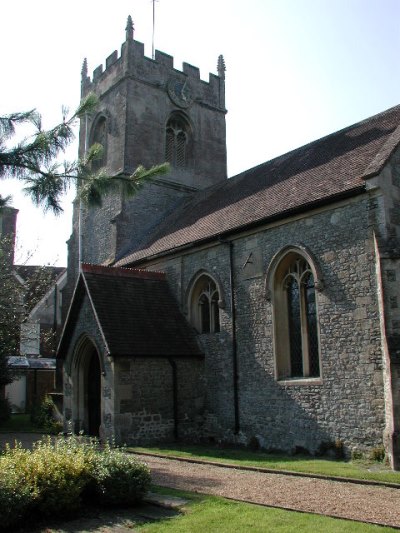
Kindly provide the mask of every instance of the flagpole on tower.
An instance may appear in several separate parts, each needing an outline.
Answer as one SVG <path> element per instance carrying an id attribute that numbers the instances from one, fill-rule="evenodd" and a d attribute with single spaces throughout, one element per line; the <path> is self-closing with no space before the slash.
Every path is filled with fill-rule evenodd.
<path id="1" fill-rule="evenodd" d="M 159 0 L 150 0 L 152 1 L 153 9 L 153 22 L 152 41 L 152 58 L 154 61 L 155 57 L 155 3 Z"/>

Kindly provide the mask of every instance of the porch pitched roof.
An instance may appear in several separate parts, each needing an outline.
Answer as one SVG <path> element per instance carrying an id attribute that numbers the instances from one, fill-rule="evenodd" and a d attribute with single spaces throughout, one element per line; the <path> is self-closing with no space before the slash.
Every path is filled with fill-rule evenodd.
<path id="1" fill-rule="evenodd" d="M 68 314 L 58 350 L 58 357 L 66 357 L 70 342 L 84 296 L 88 296 L 101 334 L 110 356 L 199 357 L 203 355 L 197 343 L 194 331 L 181 313 L 177 303 L 169 288 L 164 273 L 122 268 L 114 268 L 83 264 Z"/>

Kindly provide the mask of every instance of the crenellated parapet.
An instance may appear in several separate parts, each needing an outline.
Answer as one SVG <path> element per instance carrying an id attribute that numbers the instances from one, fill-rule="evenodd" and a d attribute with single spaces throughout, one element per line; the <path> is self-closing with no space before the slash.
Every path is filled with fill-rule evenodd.
<path id="1" fill-rule="evenodd" d="M 225 111 L 224 85 L 225 81 L 225 65 L 222 55 L 218 59 L 218 74 L 210 73 L 208 82 L 200 79 L 200 68 L 184 62 L 181 70 L 174 68 L 174 57 L 156 49 L 154 59 L 144 55 L 144 44 L 134 40 L 134 25 L 130 15 L 127 21 L 125 42 L 122 44 L 120 56 L 116 50 L 106 58 L 105 65 L 101 64 L 94 69 L 91 78 L 88 74 L 88 68 L 86 58 L 83 64 L 82 71 L 82 97 L 91 91 L 99 95 L 108 91 L 116 84 L 127 78 L 133 79 L 159 89 L 168 91 L 168 87 L 172 79 L 185 86 L 186 91 L 191 92 L 193 103 L 209 106 Z"/>

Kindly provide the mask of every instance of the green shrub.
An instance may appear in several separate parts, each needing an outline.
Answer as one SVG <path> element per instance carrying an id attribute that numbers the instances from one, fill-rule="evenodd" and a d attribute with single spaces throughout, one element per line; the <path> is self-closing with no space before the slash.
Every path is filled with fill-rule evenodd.
<path id="1" fill-rule="evenodd" d="M 54 403 L 50 396 L 46 396 L 42 401 L 42 402 L 33 406 L 31 414 L 31 420 L 37 427 L 42 428 L 47 432 L 54 434 L 59 433 L 62 429 L 62 423 L 55 418 L 55 413 L 56 411 Z"/>
<path id="2" fill-rule="evenodd" d="M 50 515 L 54 513 L 68 514 L 80 507 L 83 492 L 91 478 L 92 465 L 93 459 L 98 452 L 96 446 L 90 442 L 86 443 L 79 442 L 76 438 L 58 439 L 53 443 L 49 437 L 35 446 L 29 466 L 30 482 L 38 499 L 38 509 L 44 515 Z"/>
<path id="3" fill-rule="evenodd" d="M 351 453 L 351 459 L 354 460 L 362 460 L 364 457 L 364 455 L 362 451 L 358 449 L 353 449 Z"/>
<path id="4" fill-rule="evenodd" d="M 105 505 L 132 505 L 136 504 L 141 500 L 148 490 L 150 485 L 151 479 L 148 467 L 133 457 L 107 446 L 103 452 L 99 455 L 97 463 L 94 465 L 93 492 L 101 503 Z"/>
<path id="5" fill-rule="evenodd" d="M 345 450 L 344 443 L 339 438 L 334 441 L 327 441 L 321 442 L 318 449 L 316 453 L 317 456 L 325 456 L 330 457 L 334 459 L 345 459 Z"/>
<path id="6" fill-rule="evenodd" d="M 0 530 L 15 526 L 29 512 L 31 516 L 40 517 L 54 515 L 60 516 L 70 514 L 91 497 L 95 496 L 95 503 L 114 505 L 130 505 L 138 502 L 147 491 L 150 483 L 150 476 L 148 468 L 134 458 L 106 445 L 103 450 L 96 440 L 80 437 L 58 438 L 48 438 L 35 443 L 33 450 L 26 450 L 18 443 L 12 448 L 8 445 L 0 459 Z"/>
<path id="7" fill-rule="evenodd" d="M 292 450 L 292 454 L 295 455 L 310 456 L 310 451 L 306 448 L 302 446 L 295 446 L 294 450 Z"/>
<path id="8" fill-rule="evenodd" d="M 14 463 L 0 456 L 0 468 L 1 472 L 0 483 L 0 530 L 8 530 L 17 525 L 28 513 L 33 503 L 33 498 L 29 486 L 26 485 L 22 476 L 14 467 Z"/>
<path id="9" fill-rule="evenodd" d="M 371 450 L 371 460 L 374 461 L 378 462 L 382 462 L 385 460 L 385 456 L 386 456 L 384 447 L 380 446 L 376 447 Z"/>
<path id="10" fill-rule="evenodd" d="M 252 451 L 258 451 L 260 448 L 260 444 L 259 440 L 256 436 L 252 436 L 249 440 L 247 444 L 247 447 Z"/>
<path id="11" fill-rule="evenodd" d="M 13 448 L 7 447 L 0 463 L 1 468 L 7 466 L 8 471 L 14 470 L 18 478 L 23 481 L 31 497 L 31 504 L 39 515 L 46 516 L 57 514 L 67 515 L 79 508 L 84 490 L 91 478 L 92 466 L 91 456 L 95 456 L 98 452 L 95 446 L 83 445 L 76 439 L 58 439 L 54 442 L 49 438 L 35 443 L 32 451 L 23 449 L 19 444 Z"/>

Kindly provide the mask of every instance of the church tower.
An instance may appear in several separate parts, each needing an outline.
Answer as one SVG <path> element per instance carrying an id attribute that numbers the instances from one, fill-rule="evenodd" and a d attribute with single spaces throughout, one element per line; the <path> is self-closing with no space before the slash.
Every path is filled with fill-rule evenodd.
<path id="1" fill-rule="evenodd" d="M 82 69 L 81 92 L 82 97 L 93 91 L 100 101 L 95 114 L 82 120 L 80 129 L 79 156 L 83 156 L 87 147 L 99 141 L 104 147 L 103 160 L 96 162 L 96 166 L 104 166 L 111 175 L 129 175 L 140 165 L 148 167 L 167 161 L 172 165 L 170 173 L 145 185 L 134 198 L 127 200 L 116 194 L 105 197 L 101 208 L 82 208 L 76 200 L 74 210 L 73 233 L 69 242 L 69 271 L 75 279 L 79 261 L 100 264 L 111 264 L 139 245 L 150 231 L 185 197 L 227 178 L 226 162 L 225 99 L 225 67 L 223 57 L 218 58 L 218 75 L 210 74 L 208 82 L 201 80 L 199 69 L 185 62 L 181 71 L 174 68 L 173 57 L 156 50 L 153 59 L 144 56 L 144 44 L 134 40 L 133 20 L 128 16 L 125 41 L 122 46 L 120 57 L 116 50 L 106 59 L 105 70 L 101 64 L 89 78 L 86 59 Z"/>

